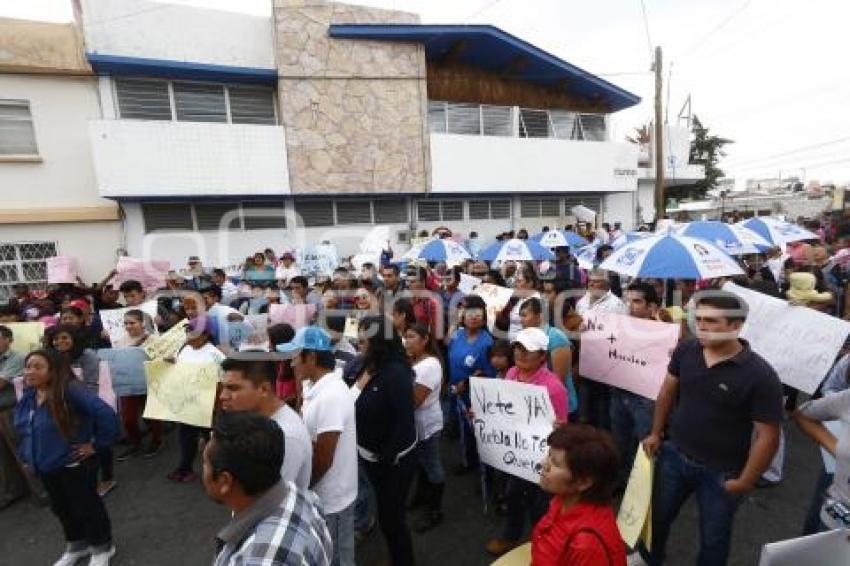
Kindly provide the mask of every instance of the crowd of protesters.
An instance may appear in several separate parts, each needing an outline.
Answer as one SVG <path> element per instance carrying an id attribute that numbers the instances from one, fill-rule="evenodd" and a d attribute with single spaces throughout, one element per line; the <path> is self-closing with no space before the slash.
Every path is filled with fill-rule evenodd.
<path id="1" fill-rule="evenodd" d="M 695 492 L 700 514 L 699 565 L 723 565 L 729 556 L 733 518 L 745 492 L 777 482 L 769 472 L 783 465 L 777 450 L 786 413 L 814 440 L 838 457 L 837 469 L 820 480 L 803 533 L 849 526 L 850 435 L 833 436 L 821 422 L 850 419 L 850 356 L 842 354 L 816 397 L 799 406 L 768 363 L 738 337 L 748 306 L 731 292 L 699 293 L 724 281 L 626 280 L 611 272 L 580 268 L 570 247 L 557 248 L 552 262 L 486 262 L 473 259 L 481 246 L 474 232 L 465 243 L 474 257 L 459 264 L 395 261 L 391 249 L 357 269 L 343 261 L 327 278 L 303 272 L 293 251 L 264 250 L 249 258 L 239 276 L 203 266 L 199 257 L 190 257 L 185 271 L 170 273 L 160 294 L 131 279 L 112 286 L 113 273 L 97 285 L 63 284 L 38 291 L 19 284 L 0 315 L 0 508 L 34 491 L 45 494 L 63 529 L 67 547 L 56 565 L 71 565 L 88 556 L 92 565 L 109 564 L 115 550 L 103 497 L 116 486 L 113 463 L 156 457 L 171 435 L 179 446 L 179 461 L 166 479 L 183 484 L 201 479 L 208 496 L 233 510 L 233 520 L 220 531 L 210 552 L 215 564 L 354 564 L 356 546 L 378 523 L 393 566 L 414 563 L 414 533 L 429 531 L 445 522 L 442 500 L 447 477 L 480 474 L 493 507 L 504 516 L 502 532 L 483 546 L 496 557 L 531 539 L 533 564 L 626 564 L 626 549 L 616 526 L 615 503 L 623 493 L 635 453 L 641 447 L 656 459 L 651 550 L 639 549 L 649 564 L 663 564 L 666 543 L 683 502 Z M 171 362 L 215 362 L 223 372 L 212 429 L 144 419 L 145 394 L 119 396 L 117 412 L 98 397 L 99 348 L 140 348 L 185 318 L 189 338 Z M 471 423 L 470 376 L 538 384 L 546 389 L 557 418 L 538 484 L 508 475 L 481 464 Z M 657 400 L 581 377 L 578 364 L 583 318 L 602 311 L 681 325 L 681 335 Z M 845 278 L 837 243 L 819 240 L 739 258 L 746 275 L 734 278 L 737 284 L 836 316 L 843 315 Z M 297 330 L 286 324 L 270 324 L 263 345 L 245 341 L 252 317 L 267 315 L 274 304 L 314 304 L 314 320 Z M 12 348 L 13 334 L 3 323 L 40 320 L 47 327 L 42 347 L 22 356 Z M 463 275 L 514 290 L 501 311 L 492 313 L 483 297 L 460 290 Z M 125 340 L 113 344 L 98 313 L 125 307 Z M 609 254 L 621 227 L 604 225 L 584 234 L 598 243 L 597 263 Z M 459 451 L 461 465 L 447 471 L 441 459 L 445 449 Z M 139 308 L 148 300 L 157 300 L 156 317 Z M 441 227 L 432 237 L 452 238 L 451 230 Z M 23 376 L 22 394 L 15 394 L 12 381 Z M 524 229 L 499 238 L 528 238 Z M 410 528 L 406 516 L 417 512 Z"/>

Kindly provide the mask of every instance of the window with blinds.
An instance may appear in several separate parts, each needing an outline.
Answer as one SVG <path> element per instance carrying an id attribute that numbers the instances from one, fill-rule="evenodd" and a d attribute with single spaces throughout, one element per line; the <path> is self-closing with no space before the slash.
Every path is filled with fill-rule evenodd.
<path id="1" fill-rule="evenodd" d="M 459 221 L 464 219 L 463 206 L 463 201 L 459 200 L 426 200 L 417 202 L 417 217 L 419 221 Z"/>
<path id="2" fill-rule="evenodd" d="M 228 86 L 228 94 L 230 106 L 231 122 L 245 124 L 259 124 L 274 125 L 276 121 L 274 103 L 274 93 L 273 89 L 257 86 Z"/>
<path id="3" fill-rule="evenodd" d="M 442 221 L 459 221 L 464 219 L 463 208 L 463 201 L 458 200 L 456 201 L 441 201 Z"/>
<path id="4" fill-rule="evenodd" d="M 553 136 L 558 139 L 575 140 L 580 139 L 580 132 L 578 128 L 577 115 L 572 112 L 560 110 L 550 110 L 549 114 L 552 126 Z"/>
<path id="5" fill-rule="evenodd" d="M 490 200 L 471 200 L 468 202 L 469 212 L 469 218 L 472 220 L 490 219 Z"/>
<path id="6" fill-rule="evenodd" d="M 560 217 L 560 200 L 556 198 L 522 198 L 521 203 L 520 217 L 526 218 L 555 217 Z"/>
<path id="7" fill-rule="evenodd" d="M 489 200 L 483 199 L 477 200 L 468 201 L 469 211 L 469 218 L 472 220 L 503 219 L 510 218 L 511 204 L 510 199 Z"/>
<path id="8" fill-rule="evenodd" d="M 334 226 L 334 216 L 333 203 L 329 200 L 325 201 L 301 201 L 295 203 L 295 209 L 297 216 L 299 226 L 308 227 Z"/>
<path id="9" fill-rule="evenodd" d="M 232 202 L 217 202 L 213 203 L 196 203 L 194 207 L 197 230 L 202 231 L 237 230 L 241 229 L 241 222 L 238 203 Z"/>
<path id="10" fill-rule="evenodd" d="M 244 230 L 279 229 L 285 229 L 286 225 L 285 212 L 283 203 L 279 201 L 242 202 L 242 215 Z"/>
<path id="11" fill-rule="evenodd" d="M 368 224 L 372 223 L 372 217 L 371 202 L 367 200 L 361 200 L 355 201 L 340 201 L 336 203 L 336 224 Z"/>
<path id="12" fill-rule="evenodd" d="M 29 102 L 24 100 L 0 100 L 0 155 L 38 155 L 38 150 Z"/>
<path id="13" fill-rule="evenodd" d="M 482 105 L 481 109 L 482 131 L 483 135 L 494 136 L 513 136 L 513 123 L 512 108 L 507 106 Z"/>
<path id="14" fill-rule="evenodd" d="M 122 78 L 115 81 L 117 99 L 120 117 L 124 119 L 165 120 L 172 121 L 172 113 L 168 82 L 164 80 L 157 80 Z"/>
<path id="15" fill-rule="evenodd" d="M 494 219 L 509 219 L 511 216 L 511 201 L 508 199 L 502 199 L 498 200 L 490 200 L 491 218 Z"/>
<path id="16" fill-rule="evenodd" d="M 428 115 L 429 131 L 433 133 L 447 133 L 447 113 L 446 109 L 447 103 L 442 101 L 429 101 L 428 106 Z"/>
<path id="17" fill-rule="evenodd" d="M 383 224 L 388 223 L 404 223 L 408 222 L 408 209 L 407 202 L 403 199 L 389 199 L 385 200 L 376 200 L 373 202 L 374 216 L 375 223 Z"/>
<path id="18" fill-rule="evenodd" d="M 227 112 L 224 89 L 223 85 L 188 82 L 173 82 L 173 87 L 176 116 L 178 121 L 211 122 L 227 122 Z"/>
<path id="19" fill-rule="evenodd" d="M 447 129 L 448 133 L 457 134 L 465 134 L 480 135 L 481 131 L 481 119 L 480 108 L 478 104 L 460 103 L 449 102 L 447 105 Z"/>
<path id="20" fill-rule="evenodd" d="M 581 205 L 586 207 L 598 213 L 604 213 L 603 207 L 604 201 L 603 196 L 596 194 L 588 194 L 584 195 L 569 195 L 564 198 L 565 206 L 565 214 L 568 216 L 573 216 L 572 208 Z"/>
<path id="21" fill-rule="evenodd" d="M 581 114 L 579 118 L 584 141 L 606 141 L 606 129 L 605 118 L 603 115 L 589 114 Z"/>
<path id="22" fill-rule="evenodd" d="M 190 231 L 194 230 L 192 215 L 191 205 L 187 203 L 142 203 L 142 210 L 146 232 L 161 231 Z"/>

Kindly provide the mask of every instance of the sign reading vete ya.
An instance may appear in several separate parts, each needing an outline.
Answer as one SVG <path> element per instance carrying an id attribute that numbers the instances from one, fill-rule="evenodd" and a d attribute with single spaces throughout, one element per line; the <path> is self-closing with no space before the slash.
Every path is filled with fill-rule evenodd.
<path id="1" fill-rule="evenodd" d="M 728 282 L 723 289 L 734 293 L 745 300 L 749 308 L 747 318 L 740 335 L 744 339 L 748 340 L 752 349 L 770 363 L 783 383 L 810 394 L 816 390 L 826 375 L 850 332 L 850 323 L 803 306 L 791 306 L 785 301 L 744 288 Z"/>
<path id="2" fill-rule="evenodd" d="M 556 415 L 545 387 L 500 379 L 470 377 L 471 409 L 474 414 L 473 428 L 481 461 L 505 472 L 535 483 L 539 481 L 542 462 L 548 451 L 547 439 L 552 430 Z"/>
<path id="3" fill-rule="evenodd" d="M 582 376 L 627 390 L 654 400 L 657 396 L 665 376 L 672 352 L 678 342 L 680 325 L 640 319 L 620 314 L 600 313 L 588 314 L 581 335 L 581 347 L 579 365 Z"/>

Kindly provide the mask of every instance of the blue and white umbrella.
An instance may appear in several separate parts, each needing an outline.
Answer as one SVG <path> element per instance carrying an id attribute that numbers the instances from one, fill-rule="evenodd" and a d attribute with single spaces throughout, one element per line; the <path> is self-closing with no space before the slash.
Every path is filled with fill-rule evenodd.
<path id="1" fill-rule="evenodd" d="M 763 252 L 772 247 L 771 243 L 758 234 L 743 226 L 716 221 L 695 221 L 681 225 L 675 232 L 680 235 L 708 240 L 731 255 L 740 255 L 755 254 Z"/>
<path id="2" fill-rule="evenodd" d="M 467 249 L 461 244 L 450 239 L 435 239 L 424 245 L 419 251 L 416 257 L 419 259 L 431 262 L 444 262 L 457 264 L 471 258 L 471 256 Z"/>
<path id="3" fill-rule="evenodd" d="M 577 260 L 578 265 L 583 269 L 589 270 L 594 268 L 596 264 L 596 257 L 597 251 L 601 245 L 598 241 L 594 242 L 581 248 L 574 254 Z M 616 250 L 629 243 L 653 236 L 653 234 L 648 232 L 628 232 L 618 237 L 612 241 L 610 245 Z"/>
<path id="4" fill-rule="evenodd" d="M 670 234 L 647 237 L 623 246 L 614 252 L 599 265 L 600 269 L 613 271 L 622 275 L 640 278 L 682 279 L 706 279 L 743 274 L 742 270 L 732 257 L 721 249 L 706 240 Z"/>
<path id="5" fill-rule="evenodd" d="M 588 244 L 587 240 L 578 234 L 572 231 L 562 230 L 549 230 L 549 231 L 538 233 L 531 237 L 532 240 L 548 248 L 553 248 L 567 246 L 574 248 L 584 247 Z"/>
<path id="6" fill-rule="evenodd" d="M 531 240 L 513 239 L 495 243 L 485 248 L 479 253 L 478 258 L 485 261 L 540 261 L 553 259 L 553 254 L 549 249 Z"/>
<path id="7" fill-rule="evenodd" d="M 819 239 L 818 235 L 811 232 L 795 224 L 791 223 L 772 217 L 756 217 L 737 223 L 756 233 L 773 245 L 781 247 L 788 243 L 797 241 L 813 239 Z"/>
<path id="8" fill-rule="evenodd" d="M 634 231 L 623 234 L 612 241 L 610 245 L 616 250 L 625 245 L 644 238 L 652 236 L 653 234 L 649 232 L 642 232 Z"/>

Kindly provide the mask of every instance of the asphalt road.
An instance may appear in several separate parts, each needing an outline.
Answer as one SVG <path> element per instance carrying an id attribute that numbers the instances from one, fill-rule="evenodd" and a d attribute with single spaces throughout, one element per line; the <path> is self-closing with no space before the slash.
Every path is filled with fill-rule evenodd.
<path id="1" fill-rule="evenodd" d="M 165 450 L 152 460 L 138 459 L 115 465 L 119 486 L 105 498 L 112 522 L 117 552 L 113 565 L 197 566 L 211 564 L 213 551 L 212 540 L 218 529 L 228 521 L 229 511 L 207 499 L 199 482 L 175 485 L 164 477 L 177 462 L 176 437 L 171 433 Z M 760 547 L 766 542 L 796 537 L 799 533 L 821 464 L 818 450 L 791 425 L 786 425 L 789 432 L 785 479 L 778 487 L 754 491 L 738 511 L 730 565 L 757 565 Z M 491 560 L 484 550 L 485 541 L 499 532 L 500 518 L 491 513 L 483 515 L 477 478 L 471 475 L 456 477 L 449 475 L 445 500 L 445 521 L 440 527 L 425 535 L 413 535 L 418 565 L 471 566 L 490 564 Z M 47 508 L 37 506 L 33 500 L 22 500 L 0 511 L 0 565 L 49 565 L 61 554 L 63 543 L 58 522 Z M 698 545 L 696 510 L 693 498 L 681 513 L 670 542 L 668 565 L 694 564 Z M 365 565 L 386 564 L 382 537 L 377 529 L 358 549 L 358 563 Z M 458 461 L 454 441 L 444 440 L 444 460 L 449 470 Z"/>

